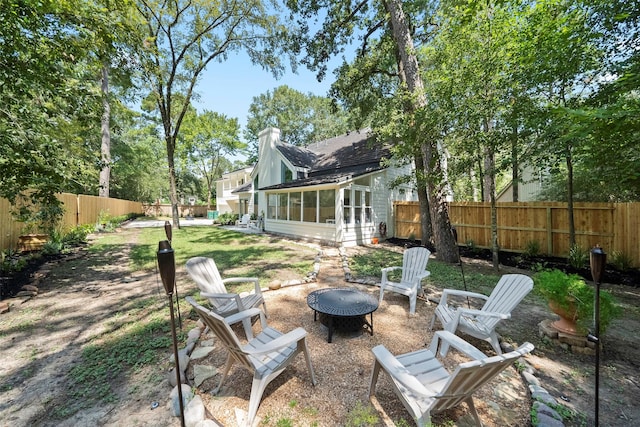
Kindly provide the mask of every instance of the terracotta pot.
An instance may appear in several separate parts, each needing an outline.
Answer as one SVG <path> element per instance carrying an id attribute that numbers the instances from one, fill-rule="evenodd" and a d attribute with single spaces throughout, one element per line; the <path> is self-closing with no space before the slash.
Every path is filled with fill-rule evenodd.
<path id="1" fill-rule="evenodd" d="M 40 250 L 48 240 L 48 234 L 26 234 L 18 236 L 18 249 L 25 252 L 30 251 Z"/>
<path id="2" fill-rule="evenodd" d="M 560 307 L 555 301 L 549 301 L 548 305 L 552 311 L 561 318 L 551 324 L 558 331 L 566 334 L 579 335 L 577 323 L 578 318 L 576 309 L 573 303 L 570 303 L 569 307 L 567 308 Z"/>
<path id="3" fill-rule="evenodd" d="M 377 237 L 373 237 L 371 241 L 372 244 L 377 244 L 379 243 L 379 239 Z"/>

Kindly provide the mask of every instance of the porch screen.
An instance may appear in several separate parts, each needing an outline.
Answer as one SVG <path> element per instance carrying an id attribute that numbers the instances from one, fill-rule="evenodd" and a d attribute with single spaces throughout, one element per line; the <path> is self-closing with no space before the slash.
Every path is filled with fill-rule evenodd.
<path id="1" fill-rule="evenodd" d="M 267 206 L 267 218 L 272 219 L 276 219 L 276 211 L 277 207 L 278 195 L 276 194 L 270 194 L 268 195 Z"/>
<path id="2" fill-rule="evenodd" d="M 308 191 L 303 193 L 303 222 L 317 222 L 317 191 Z"/>
<path id="3" fill-rule="evenodd" d="M 302 205 L 302 197 L 301 192 L 292 192 L 289 196 L 289 221 L 301 221 Z"/>
<path id="4" fill-rule="evenodd" d="M 319 190 L 319 223 L 327 223 L 327 220 L 335 220 L 335 189 L 329 190 Z"/>
<path id="5" fill-rule="evenodd" d="M 281 193 L 283 194 L 279 194 L 279 199 L 277 215 L 277 219 L 282 220 L 287 220 L 288 218 L 288 193 Z"/>

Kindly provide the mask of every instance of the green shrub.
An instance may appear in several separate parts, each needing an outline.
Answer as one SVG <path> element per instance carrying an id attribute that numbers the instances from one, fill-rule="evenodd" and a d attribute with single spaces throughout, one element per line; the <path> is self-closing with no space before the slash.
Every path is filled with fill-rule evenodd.
<path id="1" fill-rule="evenodd" d="M 609 258 L 609 263 L 619 270 L 626 270 L 632 268 L 633 261 L 631 257 L 621 251 L 613 251 Z"/>
<path id="2" fill-rule="evenodd" d="M 556 269 L 539 271 L 533 276 L 536 292 L 566 311 L 573 306 L 577 309 L 577 323 L 585 331 L 589 330 L 592 325 L 594 313 L 595 297 L 594 287 L 587 284 L 582 277 L 576 274 L 569 274 Z M 604 332 L 612 320 L 620 314 L 620 309 L 616 304 L 613 297 L 608 291 L 600 290 L 600 333 Z"/>
<path id="3" fill-rule="evenodd" d="M 578 245 L 574 244 L 570 249 L 567 261 L 569 265 L 577 269 L 584 268 L 589 260 L 589 251 Z"/>
<path id="4" fill-rule="evenodd" d="M 228 213 L 224 213 L 218 216 L 218 222 L 223 225 L 234 225 L 235 223 L 239 218 L 238 214 Z"/>
<path id="5" fill-rule="evenodd" d="M 93 225 L 87 224 L 89 225 L 83 225 L 77 226 L 62 235 L 62 241 L 65 246 L 76 246 L 81 244 L 86 243 L 88 234 L 90 234 L 94 229 Z"/>
<path id="6" fill-rule="evenodd" d="M 531 240 L 533 241 L 528 241 L 525 246 L 525 249 L 523 255 L 530 258 L 535 257 L 541 254 L 541 249 L 540 242 L 539 242 L 535 240 Z"/>
<path id="7" fill-rule="evenodd" d="M 55 255 L 60 253 L 63 249 L 63 244 L 61 241 L 49 240 L 43 245 L 42 249 L 42 253 L 45 255 Z"/>

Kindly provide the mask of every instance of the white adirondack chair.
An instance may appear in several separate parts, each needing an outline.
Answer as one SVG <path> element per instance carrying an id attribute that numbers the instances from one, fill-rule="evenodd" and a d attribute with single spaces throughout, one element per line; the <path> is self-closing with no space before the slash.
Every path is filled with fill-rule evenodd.
<path id="1" fill-rule="evenodd" d="M 248 227 L 250 220 L 251 217 L 250 214 L 244 214 L 240 219 L 236 221 L 235 225 L 241 227 Z"/>
<path id="2" fill-rule="evenodd" d="M 370 400 L 375 394 L 375 386 L 381 369 L 390 376 L 392 385 L 396 394 L 414 419 L 418 427 L 431 425 L 431 413 L 437 413 L 455 407 L 461 403 L 466 402 L 475 420 L 477 426 L 483 426 L 473 403 L 472 396 L 475 391 L 492 379 L 522 356 L 532 351 L 534 347 L 531 343 L 525 343 L 516 350 L 503 355 L 488 357 L 475 347 L 448 331 L 437 331 L 429 348 L 397 356 L 393 356 L 382 344 L 372 348 L 375 358 L 369 393 Z M 459 364 L 451 374 L 437 358 L 438 345 L 440 341 L 455 348 L 474 360 Z M 447 355 L 441 351 L 441 356 Z"/>
<path id="3" fill-rule="evenodd" d="M 217 395 L 232 366 L 237 362 L 253 374 L 253 379 L 246 425 L 251 426 L 256 415 L 264 391 L 268 384 L 280 374 L 292 361 L 297 354 L 304 353 L 313 386 L 317 384 L 306 341 L 306 332 L 303 328 L 299 327 L 286 334 L 280 332 L 268 326 L 263 312 L 256 308 L 250 309 L 240 312 L 225 319 L 195 302 L 193 298 L 188 296 L 186 300 L 192 305 L 202 320 L 214 333 L 228 351 L 228 357 L 218 386 L 212 393 Z M 236 322 L 242 318 L 250 318 L 256 315 L 260 315 L 262 332 L 243 346 L 229 325 L 230 322 Z"/>
<path id="4" fill-rule="evenodd" d="M 408 296 L 410 304 L 410 315 L 415 313 L 417 295 L 421 288 L 421 281 L 431 274 L 426 268 L 429 259 L 430 251 L 423 247 L 415 247 L 405 250 L 403 256 L 403 265 L 384 268 L 382 270 L 382 277 L 380 287 L 379 303 L 382 303 L 385 290 Z M 395 270 L 402 270 L 402 276 L 400 282 L 395 282 L 388 280 L 388 273 Z"/>
<path id="5" fill-rule="evenodd" d="M 222 279 L 216 264 L 212 258 L 202 257 L 192 257 L 186 263 L 186 269 L 190 276 L 196 283 L 201 292 L 201 296 L 208 299 L 211 306 L 212 311 L 225 318 L 231 315 L 247 309 L 257 307 L 262 305 L 266 316 L 266 305 L 261 290 L 258 278 L 242 277 Z M 244 283 L 247 282 L 254 282 L 254 293 L 242 296 L 236 293 L 229 293 L 225 286 L 228 283 Z M 251 319 L 243 319 L 243 326 L 248 340 L 253 337 L 251 325 Z"/>
<path id="6" fill-rule="evenodd" d="M 533 288 L 533 281 L 530 277 L 520 274 L 507 274 L 502 276 L 489 297 L 479 293 L 448 289 L 444 289 L 439 303 L 432 318 L 430 328 L 432 330 L 437 316 L 445 330 L 455 333 L 458 330 L 479 339 L 487 340 L 498 354 L 502 353 L 497 333 L 495 329 L 499 322 L 504 319 L 510 319 L 512 311 Z M 480 310 L 467 308 L 461 305 L 457 307 L 449 304 L 449 296 L 454 296 L 466 298 L 478 298 L 486 301 Z"/>

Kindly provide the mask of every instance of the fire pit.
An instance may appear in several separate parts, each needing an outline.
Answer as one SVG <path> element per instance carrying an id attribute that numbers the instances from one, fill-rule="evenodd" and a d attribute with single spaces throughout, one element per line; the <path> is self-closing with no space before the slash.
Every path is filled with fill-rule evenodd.
<path id="1" fill-rule="evenodd" d="M 334 330 L 353 332 L 360 331 L 367 328 L 372 336 L 373 334 L 373 313 L 378 307 L 378 299 L 352 288 L 325 288 L 310 293 L 307 297 L 307 303 L 310 308 L 314 310 L 314 321 L 318 320 L 318 313 L 321 323 L 328 327 L 328 342 L 331 343 Z M 365 319 L 368 313 L 370 316 L 370 320 Z"/>

